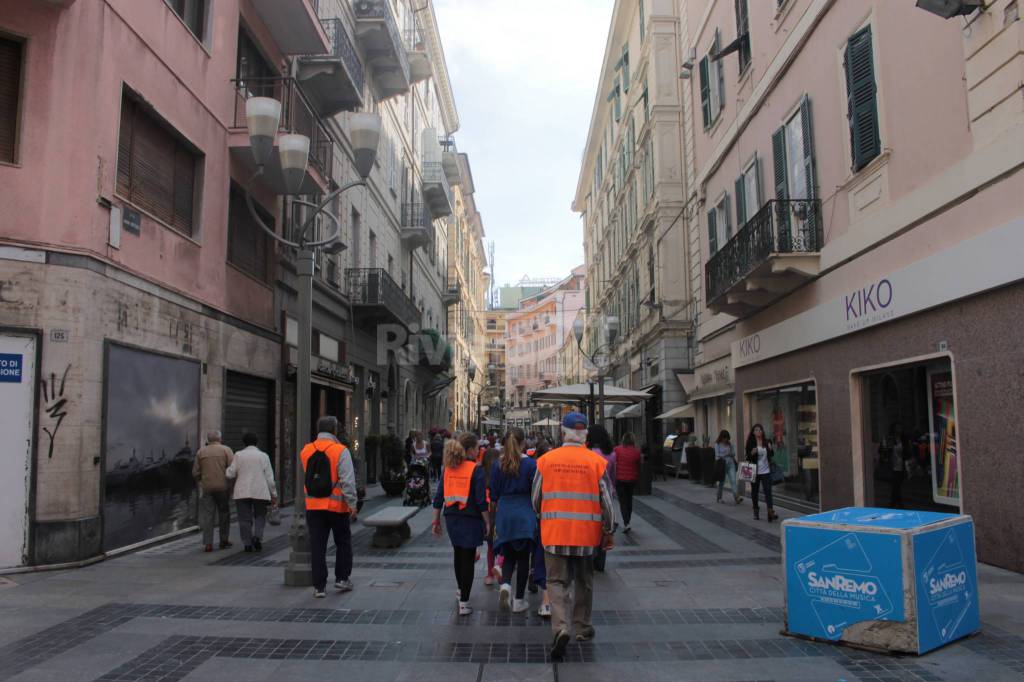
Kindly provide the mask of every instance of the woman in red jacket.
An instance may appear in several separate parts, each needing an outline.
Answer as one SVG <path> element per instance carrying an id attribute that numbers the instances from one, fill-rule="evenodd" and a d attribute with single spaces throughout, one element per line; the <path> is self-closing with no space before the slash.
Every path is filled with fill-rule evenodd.
<path id="1" fill-rule="evenodd" d="M 641 453 L 635 444 L 635 436 L 631 433 L 625 433 L 622 439 L 622 444 L 614 449 L 617 463 L 615 484 L 624 526 L 623 532 L 627 533 L 631 531 L 630 524 L 632 512 L 634 489 L 639 478 L 641 462 Z"/>

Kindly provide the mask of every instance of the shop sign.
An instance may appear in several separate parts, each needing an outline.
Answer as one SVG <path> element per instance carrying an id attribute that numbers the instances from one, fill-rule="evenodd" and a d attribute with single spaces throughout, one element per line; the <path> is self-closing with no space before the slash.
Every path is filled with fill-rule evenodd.
<path id="1" fill-rule="evenodd" d="M 1024 279 L 1024 261 L 1018 255 L 1024 251 L 1024 217 L 965 241 L 894 272 L 875 278 L 829 302 L 807 310 L 784 321 L 732 343 L 732 368 L 739 368 L 957 300 Z M 964 267 L 965 263 L 978 263 L 977 267 Z"/>
<path id="2" fill-rule="evenodd" d="M 697 391 L 701 393 L 718 389 L 732 387 L 734 381 L 733 377 L 731 357 L 726 357 L 702 366 L 697 369 L 698 381 Z"/>
<path id="3" fill-rule="evenodd" d="M 355 376 L 350 365 L 343 366 L 327 359 L 317 357 L 317 364 L 315 370 L 316 373 L 345 383 L 355 383 Z"/>

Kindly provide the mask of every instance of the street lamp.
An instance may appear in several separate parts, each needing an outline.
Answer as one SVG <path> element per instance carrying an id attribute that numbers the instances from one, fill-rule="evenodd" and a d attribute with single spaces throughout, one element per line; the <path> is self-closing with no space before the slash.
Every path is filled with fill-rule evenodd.
<path id="1" fill-rule="evenodd" d="M 314 209 L 302 224 L 295 241 L 285 239 L 264 223 L 254 203 L 252 188 L 257 179 L 264 174 L 265 166 L 271 159 L 276 137 L 280 164 L 287 195 L 299 194 L 306 172 L 310 148 L 310 137 L 293 133 L 278 134 L 281 115 L 281 102 L 267 97 L 251 97 L 246 102 L 246 121 L 256 169 L 246 190 L 246 202 L 252 218 L 263 231 L 277 242 L 297 251 L 296 271 L 299 297 L 296 438 L 304 438 L 310 427 L 310 377 L 312 322 L 312 285 L 316 248 L 323 248 L 330 253 L 336 253 L 345 248 L 340 241 L 341 220 L 326 208 L 344 192 L 355 187 L 364 186 L 373 166 L 380 137 L 381 119 L 376 113 L 354 113 L 349 115 L 350 138 L 353 148 L 356 169 L 360 178 L 333 191 L 319 204 L 294 198 L 293 203 Z M 295 586 L 311 586 L 312 580 L 308 530 L 305 523 L 304 478 L 301 460 L 296 453 L 295 466 L 295 498 L 292 525 L 289 533 L 290 553 L 284 576 L 285 584 Z M 308 240 L 307 235 L 321 213 L 335 226 L 329 237 L 319 240 Z"/>
<path id="2" fill-rule="evenodd" d="M 598 370 L 599 397 L 598 402 L 598 411 L 597 420 L 592 420 L 603 425 L 604 417 L 604 373 L 608 367 L 608 356 L 612 350 L 619 330 L 619 321 L 617 316 L 609 316 L 605 318 L 607 343 L 595 349 L 589 354 L 583 350 L 582 342 L 584 333 L 584 324 L 582 318 L 577 317 L 573 324 L 573 333 L 581 354 L 589 360 Z M 593 407 L 593 381 L 589 381 L 591 392 L 591 404 Z"/>

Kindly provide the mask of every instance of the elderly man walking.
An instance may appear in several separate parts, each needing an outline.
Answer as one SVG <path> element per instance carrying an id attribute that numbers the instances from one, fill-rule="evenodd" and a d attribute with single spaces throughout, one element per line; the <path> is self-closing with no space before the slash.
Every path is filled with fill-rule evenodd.
<path id="1" fill-rule="evenodd" d="M 229 540 L 230 518 L 228 483 L 226 472 L 233 460 L 234 455 L 231 449 L 221 443 L 221 433 L 218 429 L 207 432 L 207 444 L 197 452 L 192 471 L 194 479 L 199 483 L 201 494 L 198 513 L 204 551 L 210 553 L 213 549 L 213 539 L 215 519 L 219 521 L 220 537 L 220 548 L 225 549 L 233 546 Z"/>
<path id="2" fill-rule="evenodd" d="M 538 462 L 532 490 L 533 507 L 541 519 L 541 543 L 544 549 L 548 591 L 551 599 L 553 638 L 552 658 L 561 659 L 570 638 L 569 619 L 570 603 L 577 641 L 588 641 L 596 635 L 591 621 L 593 589 L 594 557 L 597 548 L 611 549 L 613 545 L 614 516 L 611 494 L 604 477 L 607 464 L 603 458 L 585 447 L 588 426 L 587 417 L 574 412 L 566 415 L 562 423 L 563 445 L 547 452 Z"/>
<path id="3" fill-rule="evenodd" d="M 350 523 L 357 519 L 358 498 L 355 472 L 351 453 L 338 439 L 338 419 L 332 416 L 324 416 L 317 421 L 317 439 L 306 445 L 300 453 L 302 465 L 305 473 L 306 517 L 311 549 L 311 562 L 314 598 L 324 598 L 328 574 L 326 554 L 329 537 L 333 536 L 336 548 L 334 588 L 342 592 L 352 591 L 353 587 L 350 578 L 353 562 Z"/>

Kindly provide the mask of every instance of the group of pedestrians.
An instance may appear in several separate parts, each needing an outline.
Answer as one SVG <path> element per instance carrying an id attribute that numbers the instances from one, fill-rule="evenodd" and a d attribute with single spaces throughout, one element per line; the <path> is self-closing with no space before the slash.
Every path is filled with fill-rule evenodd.
<path id="1" fill-rule="evenodd" d="M 244 433 L 242 440 L 245 447 L 236 453 L 222 443 L 221 431 L 211 430 L 207 435 L 207 443 L 198 451 L 191 471 L 200 488 L 199 517 L 204 552 L 212 552 L 215 526 L 219 529 L 219 547 L 224 550 L 233 546 L 229 538 L 230 526 L 230 499 L 235 503 L 240 535 L 246 552 L 261 551 L 263 534 L 269 509 L 277 506 L 277 493 L 270 457 L 258 447 L 258 437 L 252 433 Z"/>
<path id="2" fill-rule="evenodd" d="M 751 497 L 754 520 L 760 520 L 759 492 L 763 490 L 767 509 L 767 518 L 769 522 L 778 519 L 773 507 L 772 487 L 774 482 L 774 453 L 770 439 L 766 437 L 763 426 L 755 423 L 748 435 L 744 447 L 744 461 L 754 466 L 754 474 L 751 482 Z M 728 481 L 735 504 L 742 504 L 743 498 L 740 492 L 741 482 L 737 473 L 739 465 L 735 449 L 731 441 L 731 434 L 726 430 L 722 430 L 715 442 L 716 476 L 718 482 L 716 498 L 718 502 L 723 502 L 723 487 Z"/>

